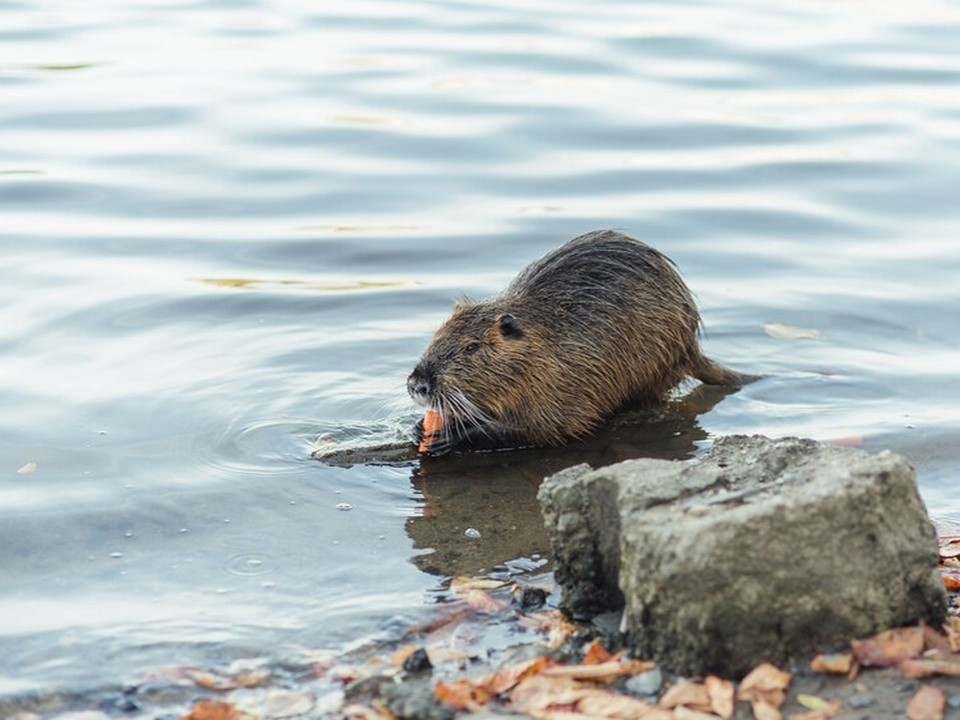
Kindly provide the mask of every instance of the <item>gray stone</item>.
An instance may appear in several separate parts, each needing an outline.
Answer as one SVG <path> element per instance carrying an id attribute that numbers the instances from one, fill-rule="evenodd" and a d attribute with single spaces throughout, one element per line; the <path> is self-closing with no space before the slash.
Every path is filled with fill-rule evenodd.
<path id="1" fill-rule="evenodd" d="M 848 697 L 846 701 L 846 705 L 855 710 L 863 709 L 872 706 L 876 701 L 874 697 L 868 694 L 858 693 Z"/>
<path id="2" fill-rule="evenodd" d="M 651 696 L 658 693 L 663 683 L 663 676 L 659 667 L 637 674 L 626 681 L 624 686 L 627 692 L 634 695 L 645 697 Z"/>
<path id="3" fill-rule="evenodd" d="M 945 614 L 946 596 L 937 567 L 936 534 L 917 491 L 912 469 L 904 458 L 888 452 L 872 455 L 851 448 L 820 445 L 811 440 L 732 437 L 719 440 L 709 452 L 689 463 L 636 459 L 594 471 L 582 464 L 552 476 L 541 486 L 539 497 L 556 564 L 556 577 L 563 589 L 562 609 L 581 619 L 621 606 L 635 652 L 657 660 L 669 671 L 688 674 L 714 672 L 738 676 L 764 660 L 783 663 L 791 657 L 805 657 L 886 628 L 924 620 L 938 625 Z"/>

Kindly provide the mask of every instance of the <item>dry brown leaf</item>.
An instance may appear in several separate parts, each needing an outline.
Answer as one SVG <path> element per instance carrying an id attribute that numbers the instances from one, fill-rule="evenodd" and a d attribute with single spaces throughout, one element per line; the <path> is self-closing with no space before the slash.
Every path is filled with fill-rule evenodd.
<path id="1" fill-rule="evenodd" d="M 233 704 L 222 701 L 201 700 L 194 705 L 189 712 L 181 716 L 180 720 L 246 720 L 252 716 L 237 709 Z"/>
<path id="2" fill-rule="evenodd" d="M 546 668 L 541 672 L 546 677 L 565 677 L 574 679 L 599 681 L 612 680 L 622 676 L 632 676 L 656 667 L 655 663 L 650 661 L 628 660 L 612 660 L 604 663 L 589 665 L 554 665 Z"/>
<path id="3" fill-rule="evenodd" d="M 792 713 L 788 716 L 788 720 L 830 720 L 831 716 L 823 712 L 815 711 L 805 711 L 807 712 L 796 713 Z"/>
<path id="4" fill-rule="evenodd" d="M 713 712 L 725 720 L 729 720 L 734 715 L 734 687 L 732 682 L 710 675 L 705 678 L 704 685 L 710 700 L 711 708 Z"/>
<path id="5" fill-rule="evenodd" d="M 270 679 L 269 671 L 258 671 L 230 676 L 221 675 L 195 668 L 182 668 L 182 676 L 199 686 L 208 689 L 222 692 L 242 688 L 250 688 L 257 687 L 267 684 Z"/>
<path id="6" fill-rule="evenodd" d="M 740 684 L 737 694 L 737 699 L 750 701 L 755 704 L 765 704 L 777 709 L 782 705 L 785 692 L 789 685 L 792 678 L 791 674 L 781 670 L 769 663 L 762 663 L 744 677 Z"/>
<path id="7" fill-rule="evenodd" d="M 472 712 L 480 709 L 494 697 L 489 691 L 467 680 L 460 680 L 447 683 L 439 680 L 434 687 L 434 696 L 436 700 L 456 710 L 467 710 Z"/>
<path id="8" fill-rule="evenodd" d="M 919 626 L 910 626 L 884 631 L 870 638 L 851 640 L 851 648 L 858 662 L 863 666 L 884 667 L 894 666 L 905 660 L 918 657 L 923 651 L 924 647 L 923 629 Z"/>
<path id="9" fill-rule="evenodd" d="M 960 591 L 960 568 L 954 567 L 940 566 L 940 570 L 946 590 L 953 592 Z"/>
<path id="10" fill-rule="evenodd" d="M 587 665 L 604 663 L 611 660 L 614 656 L 602 646 L 599 638 L 595 638 L 590 644 L 585 651 L 582 664 Z"/>
<path id="11" fill-rule="evenodd" d="M 909 720 L 942 720 L 946 702 L 946 693 L 941 688 L 931 685 L 923 685 L 909 701 L 906 708 L 906 714 Z"/>
<path id="12" fill-rule="evenodd" d="M 960 617 L 955 616 L 950 618 L 943 627 L 943 629 L 947 637 L 951 651 L 956 653 L 960 651 Z"/>
<path id="13" fill-rule="evenodd" d="M 560 719 L 587 718 L 635 718 L 645 720 L 673 720 L 673 714 L 632 697 L 617 694 L 567 678 L 551 678 L 538 675 L 526 679 L 517 686 L 510 695 L 511 709 L 536 718 Z"/>
<path id="14" fill-rule="evenodd" d="M 716 720 L 717 716 L 711 712 L 707 712 L 690 708 L 685 706 L 678 706 L 672 710 L 672 717 L 676 720 Z"/>
<path id="15" fill-rule="evenodd" d="M 553 661 L 545 656 L 539 656 L 529 661 L 507 666 L 482 679 L 484 686 L 496 696 L 507 692 L 526 678 L 539 674 L 553 665 Z"/>
<path id="16" fill-rule="evenodd" d="M 940 675 L 956 677 L 960 675 L 960 655 L 952 655 L 947 658 L 941 658 L 937 659 L 931 658 L 911 659 L 903 661 L 898 665 L 898 669 L 905 677 L 913 679 Z"/>
<path id="17" fill-rule="evenodd" d="M 946 635 L 938 631 L 925 623 L 920 623 L 923 632 L 925 652 L 924 657 L 929 656 L 931 651 L 935 651 L 939 655 L 949 655 L 952 651 L 949 640 Z"/>
<path id="18" fill-rule="evenodd" d="M 817 655 L 810 663 L 811 670 L 818 673 L 837 674 L 844 675 L 849 673 L 853 666 L 854 659 L 852 653 L 832 653 Z"/>
<path id="19" fill-rule="evenodd" d="M 670 709 L 682 706 L 701 711 L 710 711 L 712 706 L 709 694 L 705 685 L 697 683 L 678 683 L 670 687 L 660 699 L 659 705 L 664 708 Z"/>
<path id="20" fill-rule="evenodd" d="M 960 535 L 952 535 L 950 536 L 942 536 L 938 537 L 939 555 L 941 560 L 960 557 Z"/>
<path id="21" fill-rule="evenodd" d="M 778 708 L 762 700 L 758 701 L 752 702 L 752 710 L 756 720 L 781 720 L 782 716 Z"/>
<path id="22" fill-rule="evenodd" d="M 547 645 L 549 649 L 559 648 L 571 634 L 577 630 L 577 625 L 568 619 L 558 610 L 542 612 L 519 616 L 518 620 L 521 625 L 537 632 L 545 632 L 548 636 Z"/>

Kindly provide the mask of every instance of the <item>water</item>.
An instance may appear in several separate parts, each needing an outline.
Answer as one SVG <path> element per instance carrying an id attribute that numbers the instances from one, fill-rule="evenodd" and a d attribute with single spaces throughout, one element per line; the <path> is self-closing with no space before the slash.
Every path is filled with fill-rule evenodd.
<path id="1" fill-rule="evenodd" d="M 404 395 L 404 377 L 455 297 L 495 293 L 527 262 L 580 232 L 611 226 L 644 238 L 673 257 L 702 305 L 708 354 L 767 379 L 707 405 L 698 418 L 668 419 L 620 443 L 623 453 L 684 458 L 726 433 L 797 434 L 897 449 L 913 459 L 927 506 L 939 517 L 958 515 L 960 301 L 960 5 L 944 0 L 861 2 L 594 3 L 210 1 L 144 3 L 5 0 L 0 3 L 0 237 L 0 694 L 109 685 L 155 667 L 341 646 L 423 613 L 448 574 L 541 568 L 546 554 L 533 497 L 541 472 L 588 457 L 586 448 L 459 460 L 443 465 L 326 467 L 308 457 L 315 440 L 395 436 L 417 416 Z M 796 329 L 817 331 L 818 339 L 797 339 Z"/>

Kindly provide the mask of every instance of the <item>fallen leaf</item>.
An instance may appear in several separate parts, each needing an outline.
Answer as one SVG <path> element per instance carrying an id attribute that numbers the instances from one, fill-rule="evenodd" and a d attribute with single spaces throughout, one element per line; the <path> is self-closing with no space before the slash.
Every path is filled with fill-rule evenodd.
<path id="1" fill-rule="evenodd" d="M 907 704 L 906 713 L 909 720 L 942 720 L 946 702 L 946 693 L 941 688 L 931 685 L 923 685 L 914 695 Z"/>
<path id="2" fill-rule="evenodd" d="M 943 627 L 943 629 L 947 637 L 950 648 L 952 652 L 960 652 L 960 617 L 952 616 Z"/>
<path id="3" fill-rule="evenodd" d="M 636 718 L 644 720 L 673 720 L 673 713 L 628 696 L 615 694 L 597 687 L 580 683 L 569 678 L 553 678 L 537 675 L 524 680 L 510 693 L 511 709 L 535 718 Z"/>
<path id="4" fill-rule="evenodd" d="M 960 535 L 953 535 L 951 536 L 944 536 L 938 537 L 939 555 L 942 560 L 960 557 Z"/>
<path id="5" fill-rule="evenodd" d="M 455 576 L 450 583 L 449 589 L 454 592 L 461 593 L 471 590 L 489 590 L 501 588 L 509 584 L 507 581 L 497 580 L 486 577 Z"/>
<path id="6" fill-rule="evenodd" d="M 904 660 L 898 665 L 898 669 L 905 677 L 913 679 L 940 675 L 956 677 L 960 676 L 960 655 L 954 655 L 947 659 L 937 659 L 925 658 Z"/>
<path id="7" fill-rule="evenodd" d="M 940 569 L 944 584 L 946 590 L 953 592 L 960 590 L 960 568 L 941 566 Z"/>
<path id="8" fill-rule="evenodd" d="M 622 676 L 632 676 L 653 668 L 657 665 L 650 661 L 628 660 L 612 660 L 604 663 L 589 665 L 554 665 L 546 668 L 541 672 L 546 677 L 563 677 L 582 680 L 592 680 L 599 681 L 612 680 Z"/>
<path id="9" fill-rule="evenodd" d="M 180 720 L 245 720 L 250 717 L 248 714 L 240 711 L 231 703 L 221 701 L 201 700 L 194 705 L 189 712 L 181 716 Z"/>
<path id="10" fill-rule="evenodd" d="M 536 632 L 544 632 L 548 635 L 547 648 L 552 649 L 559 648 L 571 634 L 577 630 L 577 626 L 558 610 L 543 612 L 520 616 L 520 623 L 525 626 L 533 628 Z"/>
<path id="11" fill-rule="evenodd" d="M 31 474 L 37 471 L 38 467 L 38 463 L 35 461 L 30 461 L 23 464 L 16 472 L 21 475 Z"/>
<path id="12" fill-rule="evenodd" d="M 905 660 L 919 656 L 923 652 L 924 646 L 923 629 L 919 626 L 910 626 L 884 631 L 870 638 L 851 640 L 851 648 L 859 663 L 864 666 L 883 667 L 894 666 Z"/>
<path id="13" fill-rule="evenodd" d="M 729 720 L 734 715 L 734 687 L 732 682 L 711 675 L 706 677 L 704 681 L 704 685 L 708 694 L 712 711 L 725 720 Z"/>
<path id="14" fill-rule="evenodd" d="M 752 702 L 752 710 L 756 720 L 781 720 L 781 714 L 778 708 L 764 701 L 761 700 Z"/>
<path id="15" fill-rule="evenodd" d="M 810 710 L 827 717 L 833 717 L 842 709 L 843 703 L 839 700 L 828 701 L 822 698 L 808 694 L 801 693 L 796 696 L 797 702 Z"/>
<path id="16" fill-rule="evenodd" d="M 928 625 L 921 623 L 920 625 L 923 633 L 925 650 L 923 656 L 928 658 L 933 650 L 938 655 L 949 655 L 952 651 L 951 645 L 947 636 Z"/>
<path id="17" fill-rule="evenodd" d="M 678 683 L 670 687 L 660 699 L 659 705 L 664 708 L 670 709 L 682 706 L 701 711 L 710 711 L 712 707 L 710 696 L 705 685 L 697 683 Z"/>
<path id="18" fill-rule="evenodd" d="M 811 670 L 818 673 L 837 674 L 848 674 L 852 668 L 854 659 L 852 653 L 831 653 L 817 655 L 810 663 Z"/>
<path id="19" fill-rule="evenodd" d="M 768 323 L 764 325 L 764 330 L 767 335 L 773 338 L 778 339 L 794 340 L 803 339 L 820 339 L 820 332 L 815 329 L 804 328 L 778 323 Z"/>
<path id="20" fill-rule="evenodd" d="M 480 709 L 493 698 L 493 694 L 467 680 L 459 680 L 448 683 L 443 681 L 438 681 L 434 688 L 434 696 L 436 700 L 456 710 L 467 710 L 472 712 Z"/>
<path id="21" fill-rule="evenodd" d="M 222 675 L 194 668 L 182 668 L 182 675 L 199 686 L 208 689 L 222 692 L 241 688 L 251 688 L 261 686 L 269 682 L 270 676 L 269 671 L 259 671 L 231 676 Z"/>
<path id="22" fill-rule="evenodd" d="M 829 720 L 832 716 L 823 712 L 815 711 L 806 711 L 808 712 L 797 713 L 793 713 L 788 716 L 788 720 Z"/>
<path id="23" fill-rule="evenodd" d="M 585 651 L 582 663 L 586 665 L 603 663 L 612 659 L 613 655 L 605 649 L 598 638 L 592 641 Z"/>
<path id="24" fill-rule="evenodd" d="M 507 692 L 523 680 L 542 672 L 552 666 L 553 662 L 545 656 L 539 656 L 529 661 L 507 666 L 480 680 L 493 695 L 499 695 Z"/>
<path id="25" fill-rule="evenodd" d="M 772 692 L 784 692 L 790 685 L 790 681 L 793 675 L 769 663 L 760 663 L 740 681 L 740 687 L 737 693 L 737 698 L 741 700 L 753 700 L 754 695 Z"/>

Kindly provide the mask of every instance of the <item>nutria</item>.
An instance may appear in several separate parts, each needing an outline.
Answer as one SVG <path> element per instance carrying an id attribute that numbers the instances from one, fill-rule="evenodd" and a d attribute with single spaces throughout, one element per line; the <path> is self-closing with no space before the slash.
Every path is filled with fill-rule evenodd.
<path id="1" fill-rule="evenodd" d="M 440 327 L 406 383 L 413 400 L 442 413 L 443 429 L 428 447 L 432 453 L 445 452 L 458 443 L 482 436 L 534 445 L 555 445 L 586 434 L 627 403 L 660 401 L 688 374 L 707 384 L 739 385 L 748 378 L 718 364 L 701 354 L 698 336 L 700 320 L 693 298 L 670 260 L 658 251 L 619 232 L 607 230 L 580 235 L 531 264 L 514 279 L 502 294 L 483 302 L 457 302 L 451 317 Z"/>

